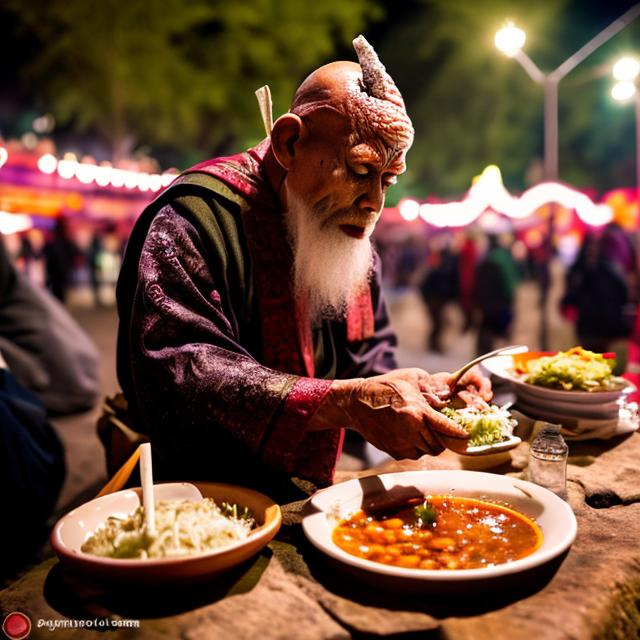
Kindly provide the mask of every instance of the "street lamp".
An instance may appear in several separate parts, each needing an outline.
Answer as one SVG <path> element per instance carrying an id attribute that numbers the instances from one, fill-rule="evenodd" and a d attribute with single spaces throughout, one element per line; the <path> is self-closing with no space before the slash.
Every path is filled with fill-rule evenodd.
<path id="1" fill-rule="evenodd" d="M 509 23 L 497 32 L 495 38 L 496 47 L 505 54 L 517 60 L 532 79 L 538 84 L 542 85 L 544 92 L 544 164 L 545 180 L 556 180 L 558 176 L 558 84 L 564 77 L 591 54 L 640 15 L 640 3 L 637 3 L 588 42 L 553 71 L 547 74 L 543 73 L 522 49 L 526 39 L 526 33 L 517 27 L 513 23 Z"/>
<path id="2" fill-rule="evenodd" d="M 613 76 L 617 80 L 616 84 L 612 87 L 611 94 L 614 99 L 621 102 L 626 102 L 635 96 L 636 141 L 636 201 L 640 204 L 640 95 L 637 89 L 636 81 L 640 73 L 640 63 L 635 58 L 625 57 L 618 60 L 613 67 Z"/>
<path id="3" fill-rule="evenodd" d="M 526 33 L 511 22 L 497 32 L 495 38 L 495 46 L 508 56 L 517 60 L 534 82 L 542 86 L 544 93 L 544 174 L 547 181 L 555 181 L 558 177 L 558 84 L 564 77 L 591 54 L 640 15 L 640 2 L 635 5 L 599 33 L 553 71 L 546 74 L 532 61 L 522 49 L 526 40 Z M 548 278 L 541 275 L 540 285 L 541 289 L 540 303 L 542 312 L 540 331 L 540 343 L 543 350 L 547 349 L 548 333 L 546 311 L 548 295 Z M 547 240 L 550 244 L 553 231 L 553 212 L 549 219 L 549 230 Z"/>

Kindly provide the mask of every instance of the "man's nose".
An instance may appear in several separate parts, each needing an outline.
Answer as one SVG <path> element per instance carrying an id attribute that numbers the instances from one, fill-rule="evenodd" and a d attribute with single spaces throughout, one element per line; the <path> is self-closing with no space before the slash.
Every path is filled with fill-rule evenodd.
<path id="1" fill-rule="evenodd" d="M 379 214 L 381 211 L 384 204 L 385 196 L 382 186 L 378 181 L 371 181 L 358 199 L 358 206 L 363 209 Z"/>

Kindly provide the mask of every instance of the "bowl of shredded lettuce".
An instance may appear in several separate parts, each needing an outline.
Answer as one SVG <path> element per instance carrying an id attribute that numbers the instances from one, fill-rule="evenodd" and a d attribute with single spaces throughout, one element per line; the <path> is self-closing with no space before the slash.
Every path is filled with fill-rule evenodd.
<path id="1" fill-rule="evenodd" d="M 580 347 L 575 347 L 567 351 L 562 351 L 556 354 L 528 360 L 525 369 L 521 374 L 525 383 L 538 386 L 565 391 L 583 391 L 595 393 L 605 391 L 618 391 L 627 386 L 627 382 L 623 379 L 613 375 L 615 364 L 615 358 L 604 357 L 605 355 L 587 350 Z"/>
<path id="2" fill-rule="evenodd" d="M 51 545 L 63 564 L 92 578 L 113 583 L 143 584 L 157 586 L 174 585 L 210 579 L 254 556 L 276 535 L 281 523 L 281 513 L 277 504 L 261 493 L 239 486 L 209 483 L 193 483 L 204 497 L 199 501 L 165 499 L 179 483 L 154 484 L 155 504 L 155 530 L 152 535 L 146 530 L 141 488 L 129 489 L 100 497 L 83 504 L 59 520 L 51 534 Z"/>
<path id="3" fill-rule="evenodd" d="M 442 413 L 468 431 L 470 435 L 466 452 L 467 455 L 478 455 L 494 451 L 512 448 L 521 442 L 520 438 L 514 435 L 513 431 L 518 422 L 512 417 L 509 411 L 509 405 L 498 406 L 484 403 L 480 405 L 457 408 L 450 406 L 442 408 Z"/>
<path id="4" fill-rule="evenodd" d="M 221 549 L 247 539 L 255 525 L 255 520 L 248 509 L 222 502 L 219 506 L 212 498 L 204 498 L 198 502 L 187 500 L 161 500 L 155 503 L 155 531 L 151 536 L 145 525 L 144 507 L 140 506 L 131 514 L 124 517 L 112 515 L 81 545 L 81 552 L 103 557 L 138 559 L 184 557 Z"/>
<path id="5" fill-rule="evenodd" d="M 635 389 L 634 385 L 623 378 L 614 375 L 615 359 L 612 354 L 600 354 L 578 347 L 565 351 L 541 354 L 535 352 L 510 356 L 502 356 L 485 360 L 482 365 L 493 375 L 510 383 L 518 399 L 529 403 L 545 403 L 546 408 L 562 409 L 563 414 L 572 404 L 581 408 L 581 414 L 585 413 L 587 405 L 601 406 L 605 403 L 614 403 Z"/>

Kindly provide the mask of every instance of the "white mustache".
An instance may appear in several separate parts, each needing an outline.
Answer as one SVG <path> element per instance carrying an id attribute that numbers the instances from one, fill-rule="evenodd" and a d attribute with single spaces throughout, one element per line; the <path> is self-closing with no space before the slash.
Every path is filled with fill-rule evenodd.
<path id="1" fill-rule="evenodd" d="M 362 228 L 371 233 L 377 222 L 378 216 L 376 215 L 357 213 L 350 211 L 340 212 L 334 214 L 328 218 L 325 224 L 328 225 L 332 224 L 340 226 L 341 225 L 350 225 Z"/>

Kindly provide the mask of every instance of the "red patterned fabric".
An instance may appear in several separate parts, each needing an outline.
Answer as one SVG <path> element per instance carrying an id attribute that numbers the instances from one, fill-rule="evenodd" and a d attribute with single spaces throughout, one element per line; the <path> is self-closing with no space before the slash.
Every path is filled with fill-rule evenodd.
<path id="1" fill-rule="evenodd" d="M 244 154 L 207 161 L 190 169 L 186 177 L 175 181 L 142 215 L 130 238 L 118 285 L 119 332 L 118 347 L 118 375 L 135 419 L 150 435 L 168 475 L 245 483 L 250 472 L 258 483 L 271 470 L 330 484 L 345 433 L 340 429 L 308 433 L 305 426 L 328 392 L 333 377 L 358 377 L 382 373 L 394 367 L 393 348 L 395 343 L 379 287 L 380 275 L 377 269 L 372 288 L 349 308 L 347 326 L 342 322 L 323 325 L 321 337 L 313 335 L 305 309 L 295 300 L 291 289 L 292 253 L 284 231 L 283 215 L 276 194 L 264 178 L 262 163 L 270 142 L 266 141 Z M 208 230 L 209 213 L 227 229 L 241 223 L 240 245 L 227 237 L 217 242 L 214 225 Z M 243 296 L 237 296 L 246 264 L 250 264 L 254 288 L 246 315 Z M 208 182 L 201 174 L 212 175 L 217 180 Z"/>
<path id="2" fill-rule="evenodd" d="M 313 344 L 309 319 L 299 300 L 295 301 L 290 287 L 293 258 L 289 244 L 283 232 L 282 212 L 273 191 L 261 177 L 260 166 L 270 145 L 267 138 L 257 146 L 245 153 L 206 161 L 195 166 L 186 173 L 201 172 L 215 176 L 230 188 L 246 197 L 251 206 L 244 216 L 244 224 L 253 257 L 256 263 L 255 269 L 263 328 L 263 343 L 265 347 L 265 364 L 278 370 L 314 377 Z M 370 290 L 366 289 L 350 306 L 347 315 L 347 339 L 352 342 L 365 340 L 374 336 L 374 313 Z"/>

